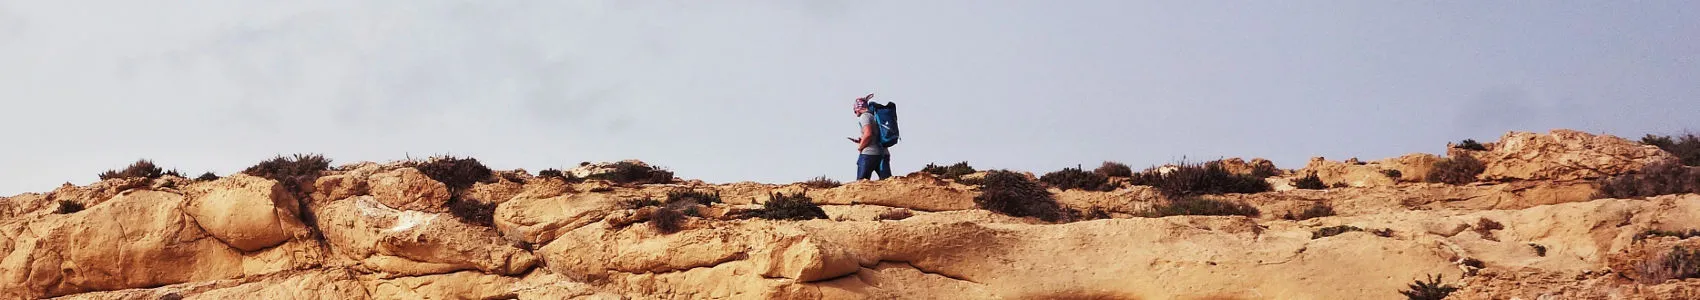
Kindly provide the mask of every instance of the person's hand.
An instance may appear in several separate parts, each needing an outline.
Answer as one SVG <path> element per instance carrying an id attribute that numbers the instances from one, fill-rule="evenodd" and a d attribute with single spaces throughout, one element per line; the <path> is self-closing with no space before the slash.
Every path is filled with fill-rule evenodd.
<path id="1" fill-rule="evenodd" d="M 854 143 L 860 143 L 860 139 L 851 137 L 847 137 L 847 139 L 848 139 Z"/>

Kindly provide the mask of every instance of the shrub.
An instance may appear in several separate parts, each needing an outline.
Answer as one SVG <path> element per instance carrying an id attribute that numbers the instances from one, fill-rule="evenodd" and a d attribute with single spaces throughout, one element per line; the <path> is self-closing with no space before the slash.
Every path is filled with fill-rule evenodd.
<path id="1" fill-rule="evenodd" d="M 819 189 L 828 189 L 838 187 L 842 185 L 839 181 L 831 179 L 825 176 L 820 176 L 801 183 L 803 185 L 810 188 Z"/>
<path id="2" fill-rule="evenodd" d="M 1434 163 L 1433 167 L 1425 177 L 1426 181 L 1435 183 L 1464 184 L 1475 182 L 1478 175 L 1485 171 L 1485 164 L 1471 156 L 1460 156 L 1441 160 Z"/>
<path id="3" fill-rule="evenodd" d="M 1402 171 L 1395 169 L 1386 169 L 1380 171 L 1383 175 L 1394 180 L 1395 181 L 1399 181 L 1403 176 Z"/>
<path id="4" fill-rule="evenodd" d="M 1460 288 L 1450 285 L 1446 285 L 1442 283 L 1443 275 L 1435 274 L 1425 283 L 1421 278 L 1408 285 L 1409 290 L 1403 290 L 1399 292 L 1410 300 L 1441 300 Z"/>
<path id="5" fill-rule="evenodd" d="M 1180 162 L 1177 168 L 1166 174 L 1154 170 L 1150 170 L 1133 175 L 1133 184 L 1152 186 L 1167 196 L 1174 197 L 1193 195 L 1237 193 L 1257 193 L 1271 190 L 1270 184 L 1260 177 L 1230 173 L 1219 164 L 1211 163 L 1201 164 Z"/>
<path id="6" fill-rule="evenodd" d="M 1471 267 L 1477 269 L 1482 269 L 1486 267 L 1484 262 L 1478 259 L 1474 258 L 1465 258 L 1460 262 L 1462 265 Z"/>
<path id="7" fill-rule="evenodd" d="M 321 172 L 329 169 L 331 160 L 325 158 L 321 155 L 315 154 L 296 154 L 291 157 L 278 156 L 245 169 L 242 173 L 252 176 L 266 178 L 283 182 L 287 185 L 289 181 L 295 181 L 308 178 L 317 178 Z"/>
<path id="8" fill-rule="evenodd" d="M 522 177 L 521 174 L 524 170 L 519 170 L 521 171 L 503 172 L 499 173 L 503 180 L 510 182 L 519 183 L 524 183 L 526 179 Z"/>
<path id="9" fill-rule="evenodd" d="M 99 178 L 103 180 L 125 178 L 159 178 L 165 174 L 162 169 L 149 160 L 143 159 L 133 163 L 123 170 L 109 170 L 99 174 Z"/>
<path id="10" fill-rule="evenodd" d="M 662 205 L 663 202 L 646 197 L 645 198 L 627 199 L 623 200 L 618 203 L 618 207 L 625 209 L 639 209 L 645 207 Z"/>
<path id="11" fill-rule="evenodd" d="M 1388 228 L 1384 228 L 1382 229 L 1378 229 L 1370 230 L 1371 233 L 1377 236 L 1382 237 L 1392 237 L 1394 233 L 1392 229 Z"/>
<path id="12" fill-rule="evenodd" d="M 1455 148 L 1467 150 L 1480 151 L 1484 151 L 1488 149 L 1482 144 L 1472 139 L 1466 139 L 1453 146 Z"/>
<path id="13" fill-rule="evenodd" d="M 1327 188 L 1326 184 L 1315 174 L 1313 173 L 1294 181 L 1293 183 L 1296 188 L 1303 189 L 1310 189 L 1315 190 Z"/>
<path id="14" fill-rule="evenodd" d="M 1543 245 L 1534 243 L 1527 243 L 1535 252 L 1539 257 L 1545 257 L 1547 252 L 1547 248 Z"/>
<path id="15" fill-rule="evenodd" d="M 930 163 L 924 167 L 920 171 L 932 174 L 940 178 L 959 180 L 966 175 L 978 172 L 965 161 L 947 166 L 940 166 Z"/>
<path id="16" fill-rule="evenodd" d="M 571 173 L 564 172 L 557 169 L 546 169 L 541 171 L 540 170 L 538 177 L 545 178 L 554 178 L 559 179 L 569 184 L 581 182 L 584 180 Z"/>
<path id="17" fill-rule="evenodd" d="M 1280 170 L 1272 164 L 1253 164 L 1253 168 L 1250 175 L 1259 178 L 1266 178 L 1276 176 L 1280 174 Z"/>
<path id="18" fill-rule="evenodd" d="M 1473 228 L 1474 231 L 1487 240 L 1497 241 L 1497 240 L 1492 231 L 1504 229 L 1504 227 L 1501 223 L 1485 218 L 1480 218 Z"/>
<path id="19" fill-rule="evenodd" d="M 473 199 L 468 199 L 460 197 L 454 197 L 447 203 L 450 213 L 463 223 L 487 227 L 493 227 L 493 215 L 497 205 L 494 203 L 487 203 Z"/>
<path id="20" fill-rule="evenodd" d="M 1108 178 L 1102 175 L 1091 172 L 1087 172 L 1080 168 L 1064 168 L 1063 170 L 1048 173 L 1040 177 L 1040 181 L 1049 185 L 1063 190 L 1074 189 L 1089 191 L 1113 191 L 1115 188 L 1108 183 Z"/>
<path id="21" fill-rule="evenodd" d="M 825 212 L 806 195 L 801 193 L 788 195 L 783 193 L 775 193 L 770 195 L 771 199 L 763 204 L 763 208 L 749 213 L 749 216 L 773 220 L 794 220 L 827 219 Z"/>
<path id="22" fill-rule="evenodd" d="M 981 194 L 972 199 L 978 207 L 997 213 L 1018 217 L 1033 217 L 1050 222 L 1060 221 L 1064 216 L 1064 210 L 1048 190 L 1019 173 L 999 170 L 990 172 L 984 177 Z"/>
<path id="23" fill-rule="evenodd" d="M 613 164 L 613 170 L 609 172 L 591 175 L 586 177 L 586 179 L 604 180 L 622 184 L 650 184 L 669 183 L 673 181 L 675 175 L 670 171 L 668 171 L 663 168 L 654 166 L 647 166 L 638 163 L 626 161 L 622 161 Z"/>
<path id="24" fill-rule="evenodd" d="M 653 228 L 658 232 L 662 234 L 670 234 L 675 233 L 681 230 L 686 219 L 687 218 L 680 208 L 672 206 L 668 206 L 657 210 L 650 214 L 648 221 Z"/>
<path id="25" fill-rule="evenodd" d="M 194 179 L 200 181 L 213 181 L 221 178 L 212 172 L 206 172 Z"/>
<path id="26" fill-rule="evenodd" d="M 1700 249 L 1686 249 L 1679 245 L 1673 247 L 1670 251 L 1656 254 L 1641 263 L 1637 266 L 1638 278 L 1641 283 L 1648 284 L 1655 284 L 1662 283 L 1668 280 L 1677 279 L 1700 278 Z"/>
<path id="27" fill-rule="evenodd" d="M 432 158 L 422 163 L 413 164 L 412 166 L 434 180 L 444 183 L 452 193 L 470 188 L 477 182 L 487 182 L 492 179 L 493 171 L 474 158 L 459 158 L 451 156 L 441 156 Z"/>
<path id="28" fill-rule="evenodd" d="M 1340 225 L 1338 226 L 1324 227 L 1313 232 L 1312 239 L 1318 239 L 1338 235 L 1347 232 L 1360 231 L 1364 231 L 1363 229 L 1355 226 Z"/>
<path id="29" fill-rule="evenodd" d="M 74 201 L 68 200 L 58 200 L 58 206 L 55 211 L 58 214 L 70 214 L 82 211 L 86 208 L 80 203 Z"/>
<path id="30" fill-rule="evenodd" d="M 1290 211 L 1283 216 L 1283 219 L 1290 220 L 1303 220 L 1321 217 L 1332 216 L 1337 215 L 1329 202 L 1316 202 L 1296 215 L 1291 212 Z"/>
<path id="31" fill-rule="evenodd" d="M 708 192 L 685 189 L 675 190 L 667 192 L 667 203 L 691 203 L 703 205 L 710 205 L 718 203 L 723 203 L 722 199 L 718 191 Z"/>
<path id="32" fill-rule="evenodd" d="M 913 216 L 913 212 L 907 209 L 898 208 L 890 210 L 880 213 L 877 217 L 878 220 L 900 220 L 908 218 Z"/>
<path id="33" fill-rule="evenodd" d="M 1691 229 L 1686 231 L 1674 231 L 1654 230 L 1650 230 L 1637 234 L 1634 238 L 1635 241 L 1640 241 L 1650 237 L 1659 237 L 1664 236 L 1675 237 L 1679 239 L 1686 239 L 1694 237 L 1700 237 L 1700 230 L 1695 230 Z"/>
<path id="34" fill-rule="evenodd" d="M 1127 165 L 1122 163 L 1110 161 L 1106 161 L 1101 166 L 1094 170 L 1094 173 L 1102 176 L 1111 177 L 1131 177 L 1133 173 L 1132 169 Z"/>
<path id="35" fill-rule="evenodd" d="M 614 191 L 614 188 L 610 187 L 594 187 L 589 190 L 589 192 L 596 193 L 603 193 L 610 192 Z"/>
<path id="36" fill-rule="evenodd" d="M 1641 140 L 1642 143 L 1656 146 L 1670 153 L 1679 158 L 1682 164 L 1690 166 L 1700 166 L 1700 136 L 1691 133 L 1682 135 L 1674 139 L 1669 136 L 1658 136 L 1649 134 Z"/>
<path id="37" fill-rule="evenodd" d="M 1682 165 L 1675 162 L 1658 162 L 1644 167 L 1637 173 L 1616 176 L 1602 180 L 1596 198 L 1621 198 L 1625 199 L 1640 198 L 1662 195 L 1690 193 L 1700 193 L 1700 170 Z"/>
<path id="38" fill-rule="evenodd" d="M 1188 215 L 1211 216 L 1240 216 L 1255 217 L 1261 214 L 1258 209 L 1248 204 L 1241 202 L 1213 199 L 1195 196 L 1189 196 L 1171 200 L 1166 203 L 1157 205 L 1137 214 L 1144 217 L 1159 217 Z"/>

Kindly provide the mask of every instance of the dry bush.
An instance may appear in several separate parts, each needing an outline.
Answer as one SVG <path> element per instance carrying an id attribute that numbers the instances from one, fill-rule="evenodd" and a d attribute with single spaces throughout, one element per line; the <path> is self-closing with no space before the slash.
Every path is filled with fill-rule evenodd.
<path id="1" fill-rule="evenodd" d="M 1065 168 L 1058 171 L 1047 173 L 1040 177 L 1040 181 L 1049 185 L 1063 190 L 1076 189 L 1088 191 L 1112 191 L 1116 188 L 1108 183 L 1108 178 L 1103 175 L 1091 172 L 1087 172 L 1080 168 Z"/>
<path id="2" fill-rule="evenodd" d="M 1276 176 L 1280 174 L 1280 170 L 1272 164 L 1254 164 L 1251 172 L 1251 176 L 1259 178 L 1266 178 Z"/>
<path id="3" fill-rule="evenodd" d="M 978 172 L 965 161 L 947 166 L 941 166 L 930 163 L 921 169 L 922 172 L 929 173 L 941 178 L 956 180 L 960 181 L 964 175 L 966 175 Z"/>
<path id="4" fill-rule="evenodd" d="M 1327 186 L 1316 174 L 1312 173 L 1293 182 L 1294 187 L 1301 189 L 1309 189 L 1313 190 L 1326 189 Z"/>
<path id="5" fill-rule="evenodd" d="M 74 213 L 79 212 L 85 209 L 84 205 L 78 202 L 67 200 L 59 200 L 55 213 L 60 214 L 70 214 Z"/>
<path id="6" fill-rule="evenodd" d="M 673 173 L 657 166 L 646 166 L 633 162 L 624 161 L 613 164 L 613 171 L 605 173 L 590 175 L 585 179 L 605 180 L 621 184 L 658 184 L 669 183 L 673 181 L 674 177 Z"/>
<path id="7" fill-rule="evenodd" d="M 662 234 L 670 234 L 675 233 L 681 230 L 687 217 L 681 209 L 673 206 L 669 206 L 655 211 L 649 215 L 648 223 L 658 232 Z"/>
<path id="8" fill-rule="evenodd" d="M 1480 151 L 1484 151 L 1488 149 L 1482 144 L 1472 139 L 1466 139 L 1453 146 L 1455 148 L 1467 150 Z"/>
<path id="9" fill-rule="evenodd" d="M 1230 173 L 1218 163 L 1209 163 L 1201 164 L 1183 162 L 1177 163 L 1177 169 L 1165 174 L 1153 169 L 1136 174 L 1132 178 L 1133 184 L 1150 186 L 1154 187 L 1165 195 L 1172 197 L 1195 195 L 1239 193 L 1257 193 L 1270 191 L 1273 187 L 1263 178 L 1250 175 L 1243 175 Z"/>
<path id="10" fill-rule="evenodd" d="M 213 181 L 221 178 L 212 172 L 206 172 L 194 179 L 200 181 Z"/>
<path id="11" fill-rule="evenodd" d="M 1387 169 L 1379 171 L 1385 176 L 1392 179 L 1396 182 L 1400 180 L 1404 176 L 1400 170 L 1392 169 Z"/>
<path id="12" fill-rule="evenodd" d="M 1065 218 L 1065 211 L 1053 197 L 1051 193 L 1039 184 L 1030 180 L 1024 175 L 1009 171 L 992 171 L 985 176 L 980 194 L 973 199 L 978 207 L 994 212 L 1017 217 L 1033 217 L 1050 222 L 1060 221 Z"/>
<path id="13" fill-rule="evenodd" d="M 445 184 L 451 192 L 462 191 L 471 187 L 476 183 L 489 181 L 493 179 L 493 171 L 474 158 L 461 158 L 450 156 L 441 156 L 432 158 L 424 162 L 410 164 L 413 168 L 417 169 L 426 176 Z"/>
<path id="14" fill-rule="evenodd" d="M 1289 211 L 1281 218 L 1288 220 L 1304 220 L 1337 215 L 1330 203 L 1326 202 L 1317 202 L 1308 207 L 1296 215 Z"/>
<path id="15" fill-rule="evenodd" d="M 701 191 L 689 189 L 670 190 L 667 194 L 667 203 L 683 203 L 705 205 L 711 205 L 719 203 L 723 203 L 722 199 L 718 191 L 710 192 Z"/>
<path id="16" fill-rule="evenodd" d="M 1645 284 L 1658 284 L 1670 280 L 1677 279 L 1700 278 L 1700 249 L 1686 249 L 1681 246 L 1675 246 L 1668 251 L 1662 251 L 1641 262 L 1636 268 L 1638 282 Z"/>
<path id="17" fill-rule="evenodd" d="M 1690 166 L 1700 166 L 1700 137 L 1692 133 L 1680 135 L 1673 139 L 1671 136 L 1658 136 L 1649 134 L 1640 141 L 1645 144 L 1656 146 L 1670 153 L 1679 158 L 1682 164 Z"/>
<path id="18" fill-rule="evenodd" d="M 1503 224 L 1486 218 L 1482 218 L 1473 226 L 1473 230 L 1480 235 L 1483 239 L 1497 241 L 1497 239 L 1491 231 L 1504 229 Z"/>
<path id="19" fill-rule="evenodd" d="M 1652 229 L 1654 230 L 1648 230 L 1638 234 L 1632 239 L 1635 241 L 1640 241 L 1652 237 L 1675 237 L 1678 239 L 1686 239 L 1694 237 L 1700 237 L 1700 230 L 1695 230 L 1691 229 L 1686 231 L 1669 231 Z"/>
<path id="20" fill-rule="evenodd" d="M 1094 170 L 1094 173 L 1108 177 L 1131 177 L 1133 173 L 1132 169 L 1127 165 L 1119 162 L 1105 161 L 1101 166 Z"/>
<path id="21" fill-rule="evenodd" d="M 1317 239 L 1334 236 L 1348 232 L 1359 231 L 1364 231 L 1363 229 L 1358 227 L 1345 225 L 1340 225 L 1338 226 L 1334 226 L 1321 228 L 1313 232 L 1312 239 Z"/>
<path id="22" fill-rule="evenodd" d="M 109 170 L 99 174 L 98 177 L 102 180 L 125 178 L 159 178 L 166 174 L 162 169 L 149 160 L 142 159 L 133 163 L 123 170 Z"/>
<path id="23" fill-rule="evenodd" d="M 1453 292 L 1457 291 L 1459 287 L 1443 284 L 1441 275 L 1435 274 L 1426 282 L 1420 279 L 1408 285 L 1408 290 L 1403 290 L 1399 292 L 1408 298 L 1408 300 L 1441 300 L 1445 298 Z"/>
<path id="24" fill-rule="evenodd" d="M 1425 177 L 1426 181 L 1434 183 L 1445 183 L 1458 185 L 1471 183 L 1476 181 L 1478 175 L 1485 171 L 1485 164 L 1473 157 L 1469 156 L 1460 156 L 1441 160 L 1434 163 L 1433 167 Z"/>
<path id="25" fill-rule="evenodd" d="M 843 184 L 836 180 L 834 180 L 825 176 L 820 176 L 801 183 L 804 186 L 815 189 L 827 189 L 839 187 Z"/>
<path id="26" fill-rule="evenodd" d="M 461 197 L 453 197 L 447 204 L 450 213 L 463 223 L 487 227 L 493 227 L 493 215 L 497 204 L 493 203 L 487 203 L 473 199 L 468 199 Z"/>
<path id="27" fill-rule="evenodd" d="M 1188 196 L 1171 200 L 1165 203 L 1156 205 L 1137 214 L 1143 217 L 1159 217 L 1189 215 L 1204 216 L 1240 216 L 1255 217 L 1261 214 L 1257 208 L 1242 202 L 1213 199 L 1196 196 Z"/>
<path id="28" fill-rule="evenodd" d="M 1644 167 L 1636 173 L 1616 176 L 1601 180 L 1599 189 L 1595 198 L 1610 198 L 1631 199 L 1673 194 L 1700 193 L 1700 169 L 1684 166 L 1676 162 L 1658 162 Z"/>
<path id="29" fill-rule="evenodd" d="M 653 206 L 659 206 L 663 204 L 662 202 L 651 198 L 645 197 L 644 198 L 626 199 L 618 202 L 618 207 L 625 209 L 638 209 Z"/>

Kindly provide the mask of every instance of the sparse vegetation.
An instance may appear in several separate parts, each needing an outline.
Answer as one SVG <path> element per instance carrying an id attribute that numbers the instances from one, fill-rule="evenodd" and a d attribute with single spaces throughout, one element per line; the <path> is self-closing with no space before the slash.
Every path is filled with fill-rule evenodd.
<path id="1" fill-rule="evenodd" d="M 679 206 L 670 205 L 656 210 L 649 215 L 648 223 L 658 232 L 662 234 L 671 234 L 682 230 L 684 221 L 688 218 Z"/>
<path id="2" fill-rule="evenodd" d="M 1218 163 L 1211 163 L 1201 164 L 1181 162 L 1177 164 L 1177 168 L 1165 174 L 1155 170 L 1150 170 L 1133 175 L 1132 182 L 1137 185 L 1143 185 L 1152 186 L 1167 196 L 1176 197 L 1196 195 L 1236 193 L 1258 193 L 1272 190 L 1270 184 L 1262 178 L 1250 175 L 1241 175 L 1230 173 Z"/>
<path id="3" fill-rule="evenodd" d="M 1394 180 L 1396 182 L 1400 180 L 1403 176 L 1403 174 L 1400 170 L 1394 169 L 1385 169 L 1380 171 L 1383 175 L 1389 178 Z"/>
<path id="4" fill-rule="evenodd" d="M 1694 193 L 1700 193 L 1700 169 L 1689 167 L 1673 162 L 1657 162 L 1643 167 L 1638 173 L 1626 174 L 1604 179 L 1600 183 L 1600 188 L 1595 198 L 1612 198 L 1631 199 L 1673 194 Z"/>
<path id="5" fill-rule="evenodd" d="M 295 181 L 308 180 L 317 178 L 321 172 L 329 169 L 331 160 L 317 154 L 296 154 L 290 157 L 278 156 L 245 169 L 242 173 L 252 176 L 266 178 L 283 182 L 288 185 Z"/>
<path id="6" fill-rule="evenodd" d="M 638 198 L 621 200 L 618 204 L 622 209 L 638 209 L 651 206 L 659 206 L 663 204 L 662 202 L 648 197 Z"/>
<path id="7" fill-rule="evenodd" d="M 1067 168 L 1046 174 L 1040 177 L 1040 181 L 1051 186 L 1064 190 L 1075 189 L 1090 191 L 1112 191 L 1116 189 L 1108 183 L 1108 178 L 1103 175 L 1086 171 L 1077 167 L 1075 168 Z"/>
<path id="8" fill-rule="evenodd" d="M 1127 165 L 1119 162 L 1109 161 L 1105 161 L 1101 166 L 1094 170 L 1095 173 L 1102 176 L 1111 177 L 1131 177 L 1133 173 L 1132 169 Z"/>
<path id="9" fill-rule="evenodd" d="M 434 180 L 444 183 L 452 193 L 467 189 L 479 182 L 489 182 L 493 177 L 493 171 L 474 158 L 460 158 L 452 156 L 438 156 L 422 162 L 409 164 L 414 168 Z"/>
<path id="10" fill-rule="evenodd" d="M 719 191 L 709 192 L 687 189 L 668 191 L 666 203 L 684 203 L 706 205 L 710 205 L 719 203 L 723 203 Z"/>
<path id="11" fill-rule="evenodd" d="M 1259 178 L 1266 178 L 1276 176 L 1280 174 L 1280 170 L 1272 164 L 1253 164 L 1253 168 L 1251 172 L 1251 176 Z"/>
<path id="12" fill-rule="evenodd" d="M 603 193 L 615 191 L 613 187 L 608 187 L 604 186 L 602 187 L 594 187 L 589 190 L 589 192 L 596 193 Z"/>
<path id="13" fill-rule="evenodd" d="M 1664 236 L 1675 237 L 1678 239 L 1686 239 L 1696 237 L 1700 237 L 1700 230 L 1691 229 L 1686 231 L 1669 231 L 1652 229 L 1654 230 L 1648 230 L 1638 234 L 1632 239 L 1635 241 L 1640 241 L 1652 237 L 1666 237 Z"/>
<path id="14" fill-rule="evenodd" d="M 1484 239 L 1494 241 L 1498 240 L 1491 231 L 1504 229 L 1504 226 L 1500 223 L 1486 218 L 1482 218 L 1473 226 L 1473 230 L 1477 233 Z"/>
<path id="15" fill-rule="evenodd" d="M 1700 249 L 1687 249 L 1679 245 L 1674 247 L 1667 252 L 1659 253 L 1650 257 L 1636 267 L 1638 281 L 1645 284 L 1655 284 L 1662 283 L 1668 280 L 1679 279 L 1700 278 Z"/>
<path id="16" fill-rule="evenodd" d="M 1363 229 L 1358 227 L 1345 225 L 1334 226 L 1321 228 L 1313 232 L 1312 239 L 1317 239 L 1334 236 L 1348 232 L 1359 231 L 1364 231 Z"/>
<path id="17" fill-rule="evenodd" d="M 558 169 L 546 169 L 539 172 L 538 177 L 543 178 L 554 178 L 559 179 L 569 184 L 578 183 L 584 180 L 571 173 L 564 172 Z"/>
<path id="18" fill-rule="evenodd" d="M 60 214 L 70 214 L 82 211 L 86 208 L 81 203 L 69 200 L 59 200 L 55 213 Z"/>
<path id="19" fill-rule="evenodd" d="M 1484 262 L 1478 259 L 1474 258 L 1464 258 L 1459 264 L 1477 269 L 1483 269 L 1486 267 Z"/>
<path id="20" fill-rule="evenodd" d="M 1483 172 L 1486 168 L 1485 164 L 1473 157 L 1469 156 L 1459 156 L 1438 161 L 1434 163 L 1433 167 L 1425 177 L 1426 181 L 1434 183 L 1445 183 L 1458 185 L 1471 183 L 1477 181 L 1476 177 Z"/>
<path id="21" fill-rule="evenodd" d="M 673 181 L 674 175 L 672 172 L 656 166 L 647 166 L 634 162 L 626 161 L 622 161 L 612 164 L 613 170 L 609 172 L 591 175 L 586 177 L 586 179 L 605 180 L 621 184 L 654 184 L 669 183 Z"/>
<path id="22" fill-rule="evenodd" d="M 1255 217 L 1261 214 L 1259 210 L 1248 204 L 1241 202 L 1213 199 L 1198 196 L 1187 196 L 1170 200 L 1165 203 L 1159 204 L 1137 214 L 1143 217 L 1159 217 L 1189 215 L 1208 216 L 1240 216 Z"/>
<path id="23" fill-rule="evenodd" d="M 877 217 L 878 220 L 902 220 L 913 216 L 913 212 L 907 209 L 899 208 L 890 210 L 880 213 Z"/>
<path id="24" fill-rule="evenodd" d="M 1326 189 L 1326 184 L 1315 174 L 1313 173 L 1298 179 L 1293 182 L 1294 187 L 1301 189 L 1309 189 L 1313 190 Z"/>
<path id="25" fill-rule="evenodd" d="M 836 180 L 834 180 L 825 176 L 820 176 L 801 183 L 804 186 L 815 189 L 827 189 L 839 187 L 843 184 Z"/>
<path id="26" fill-rule="evenodd" d="M 200 181 L 212 181 L 220 179 L 219 176 L 212 172 L 206 172 L 194 179 Z"/>
<path id="27" fill-rule="evenodd" d="M 450 199 L 447 204 L 450 213 L 463 223 L 487 227 L 493 227 L 493 216 L 496 205 L 495 203 L 489 203 L 457 196 Z"/>
<path id="28" fill-rule="evenodd" d="M 1681 163 L 1688 166 L 1700 166 L 1700 137 L 1692 133 L 1687 133 L 1674 138 L 1670 136 L 1659 136 L 1650 134 L 1642 138 L 1641 143 L 1656 146 L 1663 150 L 1671 153 L 1680 159 Z"/>
<path id="29" fill-rule="evenodd" d="M 1408 298 L 1408 300 L 1442 300 L 1460 288 L 1442 283 L 1443 276 L 1439 274 L 1435 274 L 1425 283 L 1421 278 L 1408 285 L 1408 290 L 1403 290 L 1399 292 Z"/>
<path id="30" fill-rule="evenodd" d="M 1527 243 L 1535 252 L 1539 257 L 1545 257 L 1547 252 L 1547 248 L 1543 245 L 1535 243 Z"/>
<path id="31" fill-rule="evenodd" d="M 133 163 L 122 170 L 109 170 L 97 175 L 102 180 L 128 178 L 158 178 L 165 175 L 164 171 L 149 160 L 142 159 Z"/>
<path id="32" fill-rule="evenodd" d="M 1017 217 L 1033 217 L 1050 222 L 1060 221 L 1065 217 L 1063 208 L 1056 202 L 1051 193 L 1039 184 L 1030 180 L 1025 176 L 1016 172 L 998 170 L 989 172 L 983 180 L 982 193 L 973 199 L 978 207 L 994 212 Z"/>
<path id="33" fill-rule="evenodd" d="M 1283 219 L 1290 220 L 1303 220 L 1321 217 L 1332 216 L 1336 214 L 1331 204 L 1327 202 L 1317 202 L 1308 207 L 1304 210 L 1295 215 L 1294 213 L 1290 211 L 1283 215 Z"/>
<path id="34" fill-rule="evenodd" d="M 1467 150 L 1480 151 L 1484 151 L 1488 149 L 1482 144 L 1472 139 L 1466 139 L 1453 146 L 1455 148 Z"/>
<path id="35" fill-rule="evenodd" d="M 1383 229 L 1378 229 L 1368 230 L 1373 234 L 1379 237 L 1392 237 L 1394 233 L 1393 229 L 1387 228 L 1381 228 Z"/>
<path id="36" fill-rule="evenodd" d="M 966 175 L 978 172 L 965 161 L 946 166 L 941 166 L 929 163 L 920 171 L 932 174 L 940 178 L 956 180 L 960 181 L 964 175 Z"/>
<path id="37" fill-rule="evenodd" d="M 763 204 L 763 208 L 750 212 L 745 216 L 774 220 L 794 220 L 827 219 L 826 213 L 805 194 L 800 193 L 794 194 L 775 193 L 770 195 L 771 199 Z"/>

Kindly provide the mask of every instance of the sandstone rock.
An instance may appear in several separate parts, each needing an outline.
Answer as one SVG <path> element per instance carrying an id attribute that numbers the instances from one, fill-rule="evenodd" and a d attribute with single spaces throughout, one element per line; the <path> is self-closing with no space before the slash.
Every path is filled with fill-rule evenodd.
<path id="1" fill-rule="evenodd" d="M 1229 158 L 1216 161 L 1227 171 L 1234 174 L 1247 175 L 1254 174 L 1260 168 L 1265 168 L 1271 170 L 1276 169 L 1272 161 L 1262 158 L 1255 158 L 1248 162 L 1241 158 L 1236 157 L 1234 158 Z"/>
<path id="2" fill-rule="evenodd" d="M 1300 174 L 1316 174 L 1326 185 L 1343 184 L 1354 187 L 1370 187 L 1396 185 L 1395 180 L 1382 173 L 1383 167 L 1378 164 L 1352 164 L 1340 162 L 1329 161 L 1321 157 L 1313 157 L 1305 168 L 1299 171 Z"/>
<path id="3" fill-rule="evenodd" d="M 601 221 L 618 206 L 619 198 L 610 195 L 591 193 L 560 196 L 546 199 L 534 199 L 518 198 L 498 206 L 494 217 L 496 227 L 502 235 L 511 239 L 537 245 L 547 244 L 563 233 Z"/>
<path id="4" fill-rule="evenodd" d="M 380 202 L 389 207 L 405 210 L 411 210 L 436 213 L 448 212 L 445 206 L 451 196 L 445 185 L 430 178 L 413 168 L 400 168 L 387 172 L 373 175 L 370 181 L 372 195 Z"/>
<path id="5" fill-rule="evenodd" d="M 1435 163 L 1439 162 L 1443 159 L 1437 155 L 1417 153 L 1418 154 L 1409 154 L 1395 158 L 1388 159 L 1377 162 L 1385 169 L 1399 171 L 1401 175 L 1398 180 L 1408 182 L 1421 182 L 1425 180 L 1428 173 L 1432 170 Z"/>
<path id="6" fill-rule="evenodd" d="M 306 229 L 297 218 L 299 206 L 294 198 L 276 182 L 268 179 L 238 174 L 206 184 L 198 185 L 190 192 L 191 198 L 184 210 L 202 228 L 215 238 L 242 251 L 254 251 L 278 245 L 297 235 L 306 236 Z"/>
<path id="7" fill-rule="evenodd" d="M 818 191 L 812 191 L 810 195 L 816 203 L 844 205 L 853 204 L 866 204 L 905 208 L 922 211 L 940 211 L 974 209 L 973 198 L 978 193 L 963 185 L 951 184 L 925 173 L 917 173 L 899 177 L 893 177 L 886 180 L 853 182 L 834 189 Z M 759 197 L 765 199 L 766 195 Z"/>
<path id="8" fill-rule="evenodd" d="M 1597 135 L 1576 131 L 1559 129 L 1546 134 L 1522 132 L 1509 132 L 1497 143 L 1492 144 L 1488 150 L 1470 153 L 1483 161 L 1487 168 L 1479 177 L 1484 180 L 1495 181 L 1534 180 L 1585 180 L 1617 175 L 1639 170 L 1647 164 L 1675 159 L 1672 155 L 1655 147 L 1608 135 Z"/>
<path id="9" fill-rule="evenodd" d="M 329 204 L 322 208 L 320 225 L 327 241 L 339 255 L 358 262 L 364 267 L 393 276 L 411 276 L 441 274 L 464 270 L 477 270 L 492 274 L 511 275 L 522 273 L 535 265 L 537 259 L 529 253 L 500 238 L 495 230 L 461 223 L 449 215 L 397 210 L 387 207 L 367 195 Z"/>

